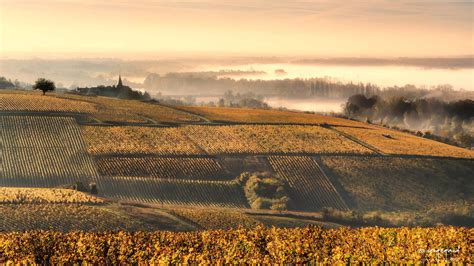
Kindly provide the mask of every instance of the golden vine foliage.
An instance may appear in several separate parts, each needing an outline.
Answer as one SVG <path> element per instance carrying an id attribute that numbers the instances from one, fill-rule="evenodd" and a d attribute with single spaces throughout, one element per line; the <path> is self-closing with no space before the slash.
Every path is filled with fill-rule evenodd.
<path id="1" fill-rule="evenodd" d="M 355 153 L 368 154 L 372 151 L 346 138 L 331 130 L 317 126 L 281 125 L 235 125 L 231 126 L 186 126 L 171 128 L 130 127 L 108 127 L 84 126 L 84 134 L 88 147 L 89 152 L 93 154 L 120 153 L 129 154 L 133 153 L 175 155 L 198 154 L 230 154 L 234 153 L 245 154 L 286 153 Z"/>
<path id="2" fill-rule="evenodd" d="M 454 146 L 428 139 L 415 136 L 410 134 L 379 127 L 375 128 L 336 127 L 338 130 L 351 135 L 364 142 L 375 147 L 383 152 L 390 154 L 419 155 L 466 158 L 474 158 L 474 151 Z"/>
<path id="3" fill-rule="evenodd" d="M 38 92 L 9 90 L 0 91 L 0 111 L 18 111 L 41 112 L 67 112 L 89 114 L 102 121 L 141 123 L 168 122 L 196 122 L 202 120 L 199 117 L 188 113 L 158 104 L 148 103 L 136 100 L 123 100 L 106 97 L 94 97 L 71 94 L 66 94 L 47 93 L 45 97 Z"/>
<path id="4" fill-rule="evenodd" d="M 229 210 L 224 211 L 216 209 L 197 209 L 177 208 L 172 210 L 173 213 L 181 217 L 183 217 L 196 223 L 200 226 L 207 229 L 227 229 L 236 228 L 240 226 L 247 228 L 252 228 L 259 224 L 263 224 L 249 215 L 242 212 Z"/>
<path id="5" fill-rule="evenodd" d="M 81 192 L 69 189 L 45 188 L 26 188 L 6 187 L 2 187 L 0 190 L 0 203 L 76 203 L 99 204 L 104 202 L 103 200 L 94 196 Z"/>
<path id="6" fill-rule="evenodd" d="M 0 111 L 26 111 L 49 112 L 62 112 L 85 113 L 94 113 L 98 110 L 96 105 L 92 103 L 76 101 L 72 101 L 64 99 L 57 98 L 53 96 L 49 95 L 44 96 L 36 93 L 25 94 L 19 93 L 0 93 Z"/>
<path id="7" fill-rule="evenodd" d="M 386 263 L 403 264 L 442 263 L 453 262 L 459 264 L 472 264 L 473 247 L 470 243 L 470 238 L 474 233 L 474 228 L 441 227 L 431 228 L 364 228 L 354 229 L 344 228 L 324 230 L 318 227 L 310 227 L 289 229 L 279 228 L 266 228 L 259 226 L 253 229 L 236 229 L 224 231 L 220 230 L 179 233 L 161 231 L 153 232 L 77 232 L 63 233 L 48 231 L 34 231 L 19 233 L 0 233 L 0 263 L 96 263 L 102 264 L 171 263 L 201 263 L 212 264 L 235 263 L 321 263 L 330 264 L 353 263 L 366 263 L 377 264 Z"/>
<path id="8" fill-rule="evenodd" d="M 94 117 L 102 121 L 123 122 L 137 122 L 141 123 L 150 122 L 195 122 L 200 121 L 200 118 L 191 114 L 158 104 L 148 103 L 136 100 L 130 100 L 118 99 L 107 97 L 92 97 L 70 94 L 57 95 L 62 98 L 67 99 L 71 102 L 82 102 L 95 104 L 99 107 L 97 112 L 93 113 Z"/>
<path id="9" fill-rule="evenodd" d="M 260 109 L 238 108 L 218 107 L 184 106 L 179 108 L 195 114 L 201 115 L 213 121 L 220 122 L 258 123 L 277 123 L 300 124 L 324 124 L 350 126 L 370 126 L 361 122 L 316 114 L 311 114 L 300 112 L 291 111 L 269 110 Z"/>
<path id="10" fill-rule="evenodd" d="M 125 213 L 112 208 L 106 205 L 63 204 L 48 204 L 36 203 L 32 204 L 26 203 L 20 204 L 17 203 L 13 204 L 0 204 L 0 232 L 7 232 L 31 230 L 56 230 L 60 231 L 83 230 L 90 231 L 119 230 L 144 230 L 148 231 L 156 229 L 156 226 L 134 218 Z M 0 264 L 2 264 L 2 244 L 6 244 L 0 240 Z"/>

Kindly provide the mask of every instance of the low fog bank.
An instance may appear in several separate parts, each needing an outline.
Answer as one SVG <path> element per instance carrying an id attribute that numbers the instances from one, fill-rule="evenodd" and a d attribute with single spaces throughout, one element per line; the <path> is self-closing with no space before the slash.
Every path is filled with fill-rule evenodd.
<path id="1" fill-rule="evenodd" d="M 209 72 L 210 68 L 215 76 L 224 77 L 259 79 L 267 77 L 273 80 L 276 75 L 286 79 L 286 72 L 290 69 L 295 68 L 295 73 L 290 72 L 289 78 L 323 77 L 328 74 L 324 72 L 324 68 L 335 66 L 347 67 L 357 72 L 365 66 L 374 66 L 384 68 L 391 66 L 405 67 L 403 66 L 415 67 L 420 70 L 427 69 L 437 69 L 441 71 L 448 71 L 448 76 L 457 72 L 463 72 L 474 68 L 474 56 L 442 58 L 353 58 L 349 57 L 339 58 L 322 58 L 289 57 L 223 56 L 219 57 L 205 56 L 176 56 L 172 57 L 164 55 L 160 56 L 149 56 L 150 60 L 139 59 L 99 58 L 64 58 L 60 59 L 42 58 L 20 59 L 0 59 L 0 75 L 27 83 L 32 83 L 40 76 L 54 80 L 67 88 L 77 86 L 85 86 L 110 85 L 114 83 L 119 73 L 129 81 L 129 85 L 141 87 L 145 79 L 152 74 L 164 75 L 175 72 L 181 73 L 186 72 Z M 345 79 L 349 72 L 336 77 Z M 309 72 L 301 76 L 293 76 L 305 71 Z M 363 75 L 364 81 L 370 81 Z M 445 80 L 446 84 L 454 80 Z M 335 73 L 341 73 L 339 68 Z M 355 82 L 354 77 L 348 77 Z M 328 76 L 333 76 L 331 71 Z M 245 69 L 244 66 L 252 66 Z M 395 85 L 397 80 L 393 80 Z M 311 66 L 320 66 L 319 68 Z"/>
<path id="2" fill-rule="evenodd" d="M 388 127 L 404 129 L 411 131 L 417 135 L 426 137 L 468 148 L 474 148 L 474 101 L 471 99 L 452 101 L 445 101 L 441 99 L 433 98 L 409 98 L 405 96 L 401 96 L 383 97 L 376 95 L 369 97 L 359 94 L 350 97 L 347 102 L 344 108 L 344 113 L 347 117 L 369 122 L 381 124 Z"/>
<path id="3" fill-rule="evenodd" d="M 324 113 L 342 113 L 343 109 L 346 99 L 326 99 L 322 98 L 302 99 L 288 99 L 277 97 L 269 97 L 264 99 L 264 100 L 270 107 L 280 109 L 285 108 L 291 110 L 295 110 L 307 112 Z"/>
<path id="4" fill-rule="evenodd" d="M 411 66 L 427 68 L 442 68 L 451 69 L 470 68 L 474 68 L 474 56 L 467 56 L 465 57 L 457 57 L 449 58 L 445 57 L 431 58 L 411 58 L 407 57 L 391 58 L 358 58 L 354 57 L 334 58 L 318 58 L 296 60 L 292 62 L 297 64 L 338 65 L 367 66 Z"/>

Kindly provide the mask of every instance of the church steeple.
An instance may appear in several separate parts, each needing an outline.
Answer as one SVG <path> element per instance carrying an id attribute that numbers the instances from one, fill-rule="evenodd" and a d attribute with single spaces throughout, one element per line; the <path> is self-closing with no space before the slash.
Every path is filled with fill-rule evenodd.
<path id="1" fill-rule="evenodd" d="M 118 87 L 123 87 L 121 76 L 121 74 L 119 74 L 119 80 L 117 86 Z"/>

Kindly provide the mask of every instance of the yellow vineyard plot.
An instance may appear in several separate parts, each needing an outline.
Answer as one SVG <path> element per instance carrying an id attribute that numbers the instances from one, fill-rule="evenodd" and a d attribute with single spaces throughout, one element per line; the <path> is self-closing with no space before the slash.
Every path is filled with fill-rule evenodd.
<path id="1" fill-rule="evenodd" d="M 468 158 L 474 158 L 474 151 L 450 145 L 405 133 L 393 130 L 385 129 L 380 127 L 374 128 L 337 127 L 336 129 L 353 136 L 358 139 L 370 145 L 371 145 L 385 153 L 392 154 L 420 155 L 449 157 Z"/>
<path id="2" fill-rule="evenodd" d="M 263 224 L 262 223 L 246 214 L 242 212 L 226 210 L 226 211 L 215 209 L 202 209 L 196 208 L 194 209 L 176 208 L 171 211 L 175 214 L 179 216 L 190 220 L 198 224 L 202 227 L 208 229 L 228 229 L 240 227 L 249 228 L 253 228 L 259 224 Z"/>
<path id="3" fill-rule="evenodd" d="M 0 203 L 79 203 L 96 204 L 103 203 L 103 200 L 94 196 L 81 192 L 69 189 L 45 188 L 16 188 L 4 187 L 0 189 Z"/>
<path id="4" fill-rule="evenodd" d="M 66 99 L 62 99 L 48 95 L 44 96 L 36 93 L 27 94 L 15 93 L 12 94 L 0 93 L 0 111 L 18 111 L 41 112 L 62 112 L 85 113 L 94 113 L 98 110 L 96 105 L 92 103 L 76 101 L 71 101 Z"/>
<path id="5" fill-rule="evenodd" d="M 368 126 L 365 124 L 360 122 L 344 119 L 328 116 L 298 112 L 289 111 L 271 110 L 258 109 L 240 108 L 216 107 L 196 107 L 192 106 L 190 107 L 179 107 L 182 109 L 205 117 L 213 121 L 222 121 L 246 123 L 273 123 L 296 124 L 323 124 L 325 123 L 333 125 L 358 126 Z"/>
<path id="6" fill-rule="evenodd" d="M 94 117 L 102 121 L 121 122 L 150 122 L 150 120 L 153 122 L 195 122 L 200 120 L 200 118 L 191 114 L 161 105 L 153 103 L 149 103 L 136 100 L 127 100 L 104 97 L 94 97 L 69 94 L 57 95 L 59 97 L 76 101 L 80 101 L 89 102 L 97 105 L 101 108 L 94 115 Z"/>
<path id="7" fill-rule="evenodd" d="M 106 97 L 98 97 L 86 96 L 64 93 L 65 94 L 51 93 L 47 93 L 44 97 L 41 93 L 29 91 L 0 91 L 0 111 L 50 112 L 66 112 L 90 114 L 97 119 L 102 121 L 109 122 L 151 123 L 156 122 L 196 122 L 201 120 L 199 117 L 191 114 L 155 103 L 144 102 L 136 100 L 125 100 Z"/>
<path id="8" fill-rule="evenodd" d="M 186 126 L 174 128 L 121 127 L 93 127 L 89 126 L 83 127 L 89 151 L 94 154 L 119 153 L 172 154 L 246 154 L 291 153 L 313 153 L 317 154 L 324 153 L 356 153 L 367 154 L 373 152 L 357 143 L 352 141 L 331 130 L 317 126 L 281 125 L 235 125 L 231 126 Z"/>
<path id="9" fill-rule="evenodd" d="M 184 155 L 197 154 L 201 153 L 200 149 L 196 145 L 189 141 L 179 128 L 161 128 L 139 127 L 111 127 L 83 126 L 85 139 L 88 145 L 88 151 L 93 154 L 115 153 L 128 154 L 138 153 L 145 154 L 161 154 Z"/>
<path id="10" fill-rule="evenodd" d="M 0 204 L 0 231 L 48 230 L 67 231 L 77 231 L 81 230 L 88 231 L 123 230 L 152 230 L 157 228 L 134 218 L 124 213 L 110 208 L 106 205 L 102 205 L 98 206 L 94 205 L 66 204 L 38 204 Z"/>
<path id="11" fill-rule="evenodd" d="M 325 230 L 318 227 L 309 227 L 289 229 L 285 228 L 267 228 L 258 226 L 251 229 L 215 230 L 192 232 L 171 232 L 165 231 L 143 232 L 78 232 L 60 233 L 52 231 L 38 231 L 18 233 L 0 233 L 0 245 L 2 249 L 2 260 L 8 264 L 21 263 L 30 264 L 63 264 L 80 263 L 101 264 L 108 262 L 113 265 L 132 264 L 266 264 L 328 264 L 332 265 L 349 264 L 433 264 L 472 264 L 472 236 L 474 232 L 473 228 L 441 226 L 432 228 L 382 228 L 378 227 L 358 228 L 344 228 Z M 32 249 L 36 253 L 44 256 L 36 256 L 32 255 Z"/>

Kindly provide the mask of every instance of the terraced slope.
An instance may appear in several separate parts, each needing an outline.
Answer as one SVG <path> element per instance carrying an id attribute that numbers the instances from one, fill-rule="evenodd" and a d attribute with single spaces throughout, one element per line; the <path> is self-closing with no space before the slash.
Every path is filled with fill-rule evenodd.
<path id="1" fill-rule="evenodd" d="M 344 210 L 349 209 L 329 179 L 318 165 L 317 162 L 310 157 L 302 156 L 270 156 L 269 161 L 278 176 L 288 182 L 290 189 L 290 198 L 297 210 L 312 211 L 319 211 L 324 207 L 330 207 Z"/>
<path id="2" fill-rule="evenodd" d="M 25 116 L 0 116 L 0 150 L 1 154 L 0 169 L 0 186 L 33 187 L 53 187 L 80 181 L 86 184 L 95 180 L 98 175 L 92 159 L 87 152 L 85 144 L 82 137 L 81 130 L 73 118 L 67 117 Z"/>
<path id="3" fill-rule="evenodd" d="M 214 181 L 192 180 L 179 180 L 155 179 L 136 177 L 107 177 L 103 176 L 98 182 L 99 192 L 103 196 L 121 200 L 162 204 L 185 205 L 208 207 L 230 207 L 247 208 L 248 204 L 242 189 L 239 184 L 233 181 Z"/>
<path id="4" fill-rule="evenodd" d="M 178 158 L 148 157 L 139 157 L 135 158 L 127 157 L 99 157 L 96 160 L 99 173 L 104 176 L 125 176 L 144 177 L 168 179 L 206 180 L 231 180 L 236 177 L 229 173 L 223 168 L 218 160 L 211 158 L 188 158 L 184 157 Z"/>

